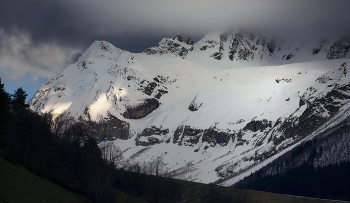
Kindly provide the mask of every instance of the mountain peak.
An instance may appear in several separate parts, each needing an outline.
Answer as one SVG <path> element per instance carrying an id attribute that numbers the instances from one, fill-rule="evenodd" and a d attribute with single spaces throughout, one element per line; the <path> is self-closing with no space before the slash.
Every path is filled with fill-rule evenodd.
<path id="1" fill-rule="evenodd" d="M 183 58 L 183 59 L 186 58 L 187 54 L 191 51 L 193 50 L 193 41 L 192 44 L 190 39 L 189 38 L 188 43 L 183 41 L 181 35 L 177 35 L 171 38 L 163 38 L 157 45 L 152 47 L 145 50 L 144 53 L 148 55 L 170 55 Z"/>
<path id="2" fill-rule="evenodd" d="M 318 127 L 329 121 L 330 117 L 336 115 L 350 99 L 350 90 L 347 63 L 340 66 L 346 59 L 332 59 L 348 57 L 347 43 L 323 43 L 281 42 L 242 32 L 210 33 L 193 45 L 192 39 L 184 41 L 180 35 L 163 39 L 156 45 L 141 53 L 133 54 L 122 50 L 105 41 L 95 41 L 75 63 L 67 66 L 46 81 L 40 88 L 30 102 L 31 108 L 39 112 L 51 112 L 59 114 L 66 111 L 77 118 L 88 114 L 93 121 L 103 117 L 107 123 L 97 130 L 99 134 L 99 141 L 108 140 L 120 147 L 126 159 L 137 161 L 149 160 L 157 156 L 162 156 L 174 173 L 181 175 L 173 177 L 208 183 L 237 176 L 242 172 L 261 165 L 268 159 L 272 159 L 289 147 L 306 138 Z M 331 49 L 333 54 L 330 60 L 324 60 Z"/>
<path id="3" fill-rule="evenodd" d="M 177 35 L 175 36 L 171 39 L 176 40 L 180 42 L 183 42 L 182 36 L 181 35 Z"/>
<path id="4" fill-rule="evenodd" d="M 119 49 L 115 47 L 115 46 L 108 42 L 103 40 L 95 40 L 89 47 L 87 50 L 88 51 L 92 49 L 96 49 L 100 51 L 107 52 L 111 52 L 116 49 Z"/>

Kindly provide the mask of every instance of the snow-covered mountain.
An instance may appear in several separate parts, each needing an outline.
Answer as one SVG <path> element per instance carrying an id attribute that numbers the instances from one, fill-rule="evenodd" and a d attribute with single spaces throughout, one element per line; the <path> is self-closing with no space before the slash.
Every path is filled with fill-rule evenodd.
<path id="1" fill-rule="evenodd" d="M 350 41 L 345 39 L 335 41 L 327 40 L 302 42 L 275 40 L 247 33 L 238 32 L 210 33 L 196 43 L 189 39 L 183 41 L 180 35 L 162 40 L 157 45 L 146 50 L 142 53 L 132 53 L 121 50 L 104 41 L 95 41 L 75 63 L 65 67 L 45 82 L 30 101 L 31 109 L 40 112 L 51 112 L 59 114 L 68 111 L 76 117 L 89 114 L 93 120 L 109 117 L 109 130 L 100 133 L 100 137 L 110 140 L 122 150 L 125 158 L 131 161 L 150 161 L 161 155 L 172 172 L 172 177 L 207 183 L 215 181 L 224 185 L 229 185 L 237 181 L 247 174 L 265 165 L 303 141 L 348 117 L 350 105 L 350 77 L 348 73 Z"/>

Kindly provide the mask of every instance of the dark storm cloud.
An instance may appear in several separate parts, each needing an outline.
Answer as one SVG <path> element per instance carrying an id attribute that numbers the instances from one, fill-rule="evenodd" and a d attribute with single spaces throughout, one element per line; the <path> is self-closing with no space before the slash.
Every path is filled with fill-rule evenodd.
<path id="1" fill-rule="evenodd" d="M 202 35 L 212 29 L 224 29 L 230 27 L 243 27 L 249 29 L 262 28 L 269 29 L 288 29 L 296 32 L 302 28 L 305 32 L 314 30 L 332 33 L 348 32 L 350 1 L 346 0 L 251 0 L 219 0 L 215 1 L 209 0 L 180 0 L 176 1 L 156 0 L 121 0 L 117 1 L 105 0 L 102 5 L 99 1 L 73 1 L 76 3 L 70 4 L 71 8 L 80 11 L 79 16 L 75 16 L 74 20 L 72 24 L 79 25 L 81 29 L 93 29 L 101 34 L 106 33 L 112 33 L 136 32 L 147 31 L 150 33 L 171 34 L 181 32 L 181 33 Z M 89 22 L 90 27 L 87 27 L 85 21 Z"/>
<path id="2" fill-rule="evenodd" d="M 15 77 L 27 73 L 46 75 L 50 71 L 55 70 L 69 63 L 95 40 L 106 40 L 120 48 L 135 52 L 140 52 L 156 43 L 163 37 L 170 37 L 176 34 L 182 34 L 186 37 L 190 36 L 196 40 L 206 33 L 213 29 L 241 28 L 293 35 L 313 35 L 318 34 L 326 36 L 337 35 L 345 35 L 350 33 L 350 1 L 346 0 L 211 0 L 180 0 L 174 1 L 164 0 L 45 0 L 0 0 L 0 69 L 0 73 Z"/>
<path id="3" fill-rule="evenodd" d="M 145 27 L 141 26 L 136 28 L 134 24 L 127 23 L 128 19 L 132 18 L 132 15 L 121 16 L 121 12 L 126 8 L 118 6 L 120 1 L 89 1 L 51 0 L 32 0 L 26 1 L 18 0 L 1 2 L 0 13 L 0 26 L 7 35 L 17 35 L 19 31 L 28 34 L 34 47 L 41 43 L 55 43 L 67 46 L 85 48 L 95 40 L 108 38 L 113 43 L 122 44 L 123 48 L 128 48 L 128 40 L 130 43 L 132 51 L 144 51 L 136 46 L 134 41 L 139 41 L 141 44 L 146 45 L 145 41 L 150 39 L 154 42 L 158 41 L 161 37 L 162 32 L 158 33 L 154 30 L 149 30 L 149 26 Z"/>

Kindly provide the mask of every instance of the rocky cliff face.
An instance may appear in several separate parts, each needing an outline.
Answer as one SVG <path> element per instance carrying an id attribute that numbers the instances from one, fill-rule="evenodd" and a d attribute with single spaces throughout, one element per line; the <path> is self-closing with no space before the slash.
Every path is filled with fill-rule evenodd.
<path id="1" fill-rule="evenodd" d="M 326 59 L 330 60 L 335 59 L 349 58 L 349 39 L 333 40 L 324 39 L 311 41 L 299 41 L 271 37 L 267 37 L 252 33 L 246 32 L 229 31 L 223 33 L 213 34 L 209 34 L 195 45 L 192 52 L 205 52 L 209 53 L 209 56 L 217 60 L 230 60 L 234 64 L 238 61 L 252 62 L 250 64 L 255 63 L 272 64 L 276 65 L 282 63 L 292 63 L 313 60 L 319 60 Z"/>
<path id="2" fill-rule="evenodd" d="M 98 139 L 100 142 L 108 140 L 112 141 L 113 140 L 119 139 L 126 140 L 130 138 L 129 136 L 130 128 L 130 124 L 124 121 L 120 120 L 116 117 L 112 115 L 108 115 L 106 118 L 102 118 L 103 120 L 98 121 L 96 124 L 95 128 L 97 131 Z"/>
<path id="3" fill-rule="evenodd" d="M 123 117 L 127 119 L 138 119 L 143 118 L 158 108 L 160 104 L 157 99 L 151 98 L 153 99 L 146 99 L 140 104 L 136 106 L 130 107 L 128 106 L 126 110 L 123 114 Z"/>
<path id="4" fill-rule="evenodd" d="M 184 60 L 189 52 L 193 50 L 193 41 L 189 38 L 185 43 L 183 40 L 181 36 L 177 35 L 172 38 L 165 38 L 160 41 L 156 46 L 149 48 L 144 51 L 145 54 L 149 55 L 153 55 L 157 54 L 162 55 L 171 55 L 183 58 Z"/>
<path id="5" fill-rule="evenodd" d="M 301 98 L 299 104 L 300 106 L 296 112 L 302 115 L 292 115 L 282 123 L 280 125 L 281 132 L 284 137 L 277 137 L 273 140 L 276 145 L 280 143 L 283 140 L 294 137 L 303 138 L 310 134 L 332 117 L 343 107 L 348 105 L 350 97 L 350 78 L 348 72 L 349 62 L 344 62 L 339 66 L 316 79 L 315 83 L 307 89 Z M 301 112 L 301 109 L 306 109 Z"/>

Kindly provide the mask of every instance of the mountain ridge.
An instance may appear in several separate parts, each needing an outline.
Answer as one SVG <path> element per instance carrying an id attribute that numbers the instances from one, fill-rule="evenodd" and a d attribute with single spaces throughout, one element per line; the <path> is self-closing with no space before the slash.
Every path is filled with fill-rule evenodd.
<path id="1" fill-rule="evenodd" d="M 110 140 L 122 150 L 125 157 L 131 161 L 140 161 L 151 160 L 158 156 L 163 156 L 174 177 L 207 183 L 217 181 L 230 185 L 232 181 L 222 182 L 238 176 L 245 171 L 258 166 L 309 136 L 342 108 L 348 105 L 346 101 L 348 97 L 347 88 L 349 78 L 344 73 L 348 63 L 348 41 L 344 40 L 319 44 L 295 43 L 282 48 L 280 43 L 243 33 L 210 33 L 195 44 L 189 39 L 184 42 L 180 36 L 161 40 L 157 45 L 137 54 L 123 51 L 104 41 L 95 41 L 75 63 L 67 66 L 45 82 L 29 102 L 33 110 L 40 112 L 51 112 L 58 114 L 68 111 L 77 118 L 88 114 L 93 120 L 110 117 L 109 133 L 100 135 L 99 140 Z M 326 119 L 319 115 L 316 103 L 324 107 L 329 115 Z M 121 133 L 113 133 L 113 129 L 121 129 Z M 305 126 L 309 126 L 307 132 L 303 133 Z M 345 101 L 337 103 L 331 99 Z M 316 119 L 320 123 L 311 125 Z M 343 115 L 348 115 L 346 109 Z"/>

